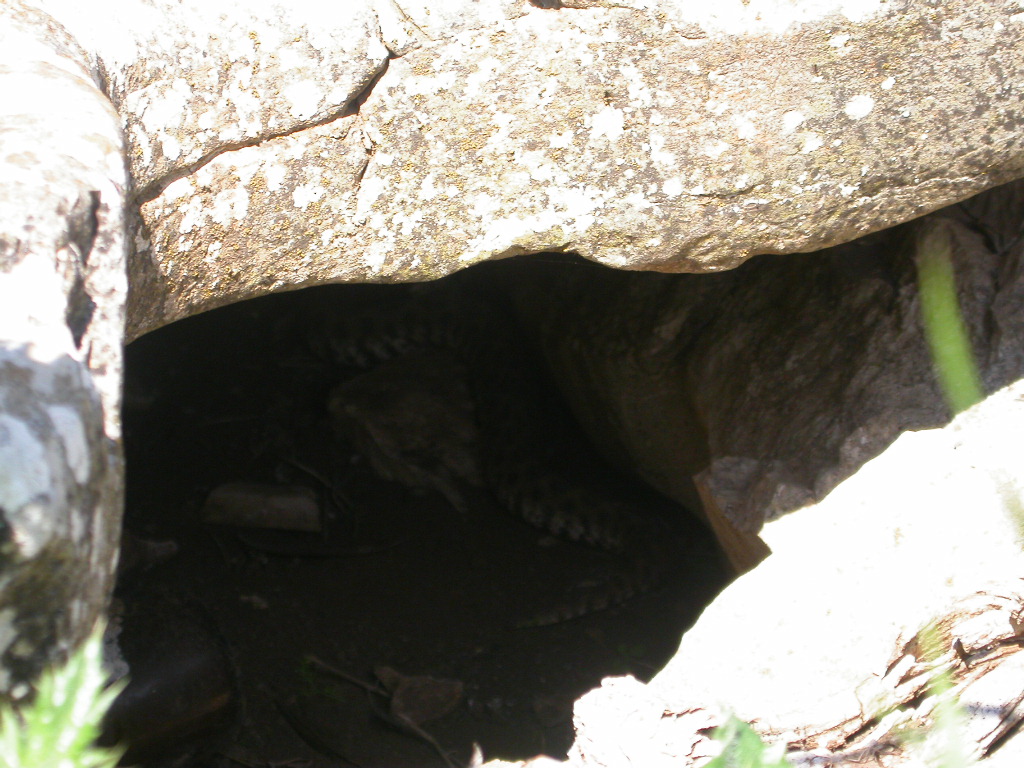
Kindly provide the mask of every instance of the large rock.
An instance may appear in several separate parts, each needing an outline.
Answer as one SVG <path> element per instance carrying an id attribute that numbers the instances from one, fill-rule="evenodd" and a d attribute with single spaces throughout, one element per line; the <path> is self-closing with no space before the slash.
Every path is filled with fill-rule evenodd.
<path id="1" fill-rule="evenodd" d="M 769 740 L 786 742 L 809 766 L 833 759 L 876 759 L 884 766 L 925 765 L 940 735 L 930 731 L 939 672 L 944 673 L 965 707 L 966 724 L 955 736 L 964 752 L 994 756 L 993 765 L 1016 765 L 1024 749 L 1018 736 L 1008 746 L 998 743 L 1024 716 L 1019 707 L 1024 661 L 1019 645 L 1024 597 L 1024 486 L 1018 445 L 1024 429 L 1024 382 L 1016 382 L 965 413 L 944 429 L 906 434 L 821 502 L 773 524 L 764 533 L 775 554 L 729 587 L 702 616 L 667 667 L 646 687 L 628 679 L 610 680 L 577 703 L 577 743 L 570 763 L 582 766 L 688 766 L 714 751 L 705 729 L 721 724 L 728 711 L 752 722 Z"/>
<path id="2" fill-rule="evenodd" d="M 1024 74 L 1024 25 L 1015 4 L 898 2 L 585 2 L 561 9 L 523 1 L 393 4 L 388 0 L 324 4 L 223 1 L 120 3 L 115 14 L 72 0 L 50 0 L 49 6 L 95 56 L 125 123 L 141 221 L 132 272 L 130 336 L 204 309 L 273 291 L 330 281 L 388 281 L 432 279 L 483 259 L 533 252 L 571 250 L 611 266 L 676 271 L 714 271 L 736 266 L 752 254 L 814 250 L 898 223 L 1022 174 L 1022 138 L 1011 88 Z"/>
<path id="3" fill-rule="evenodd" d="M 766 552 L 755 537 L 765 523 L 819 500 L 907 429 L 940 427 L 951 414 L 939 389 L 922 323 L 914 250 L 915 232 L 936 231 L 949 242 L 962 309 L 986 390 L 992 391 L 1024 376 L 1024 282 L 1018 234 L 1024 226 L 1024 184 L 1013 183 L 927 217 L 909 228 L 895 229 L 814 254 L 755 259 L 737 269 L 716 275 L 673 275 L 614 271 L 562 259 L 542 258 L 531 264 L 495 264 L 494 271 L 505 272 L 525 325 L 537 336 L 557 382 L 596 443 L 616 465 L 630 468 L 654 486 L 692 508 L 702 507 L 736 566 L 741 570 L 757 562 Z"/>
<path id="4" fill-rule="evenodd" d="M 0 486 L 2 581 L 0 592 L 0 691 L 12 692 L 89 628 L 109 590 L 120 511 L 120 462 L 117 451 L 125 244 L 130 243 L 127 339 L 207 308 L 276 291 L 333 281 L 423 281 L 493 257 L 569 250 L 611 266 L 677 272 L 722 272 L 755 254 L 809 251 L 890 226 L 1024 175 L 1015 85 L 1024 77 L 1024 14 L 1016 3 L 726 0 L 714 4 L 585 0 L 549 2 L 320 3 L 141 0 L 105 6 L 73 0 L 10 1 L 0 7 L 0 76 L 4 81 L 0 208 Z M 873 273 L 871 243 L 822 259 L 791 260 L 789 307 L 833 308 L 845 264 L 859 276 L 845 306 L 876 324 L 856 337 L 860 356 L 837 349 L 843 314 L 829 316 L 824 350 L 799 343 L 819 326 L 782 340 L 787 323 L 748 276 L 758 265 L 686 289 L 716 309 L 717 336 L 696 335 L 709 316 L 692 310 L 652 324 L 645 365 L 683 338 L 692 357 L 669 360 L 669 375 L 627 369 L 632 380 L 568 371 L 565 387 L 642 387 L 667 404 L 682 381 L 681 419 L 706 439 L 662 455 L 672 436 L 649 405 L 615 411 L 627 428 L 597 441 L 630 459 L 652 482 L 673 484 L 672 466 L 697 475 L 705 503 L 735 512 L 729 523 L 745 530 L 820 495 L 903 428 L 944 418 L 919 345 L 899 348 L 891 362 L 879 341 L 905 335 L 916 304 L 906 274 Z M 988 384 L 1004 383 L 1019 361 L 1019 243 L 984 243 L 997 260 L 960 262 L 968 298 L 1003 311 L 985 333 Z M 846 356 L 859 361 L 854 384 L 879 403 L 898 391 L 899 408 L 829 412 Z M 955 238 L 973 248 L 991 229 L 954 215 Z M 791 416 L 750 429 L 772 402 L 801 407 Z M 746 387 L 749 363 L 768 355 L 777 361 Z M 880 369 L 897 371 L 893 391 L 876 387 Z M 744 715 L 775 702 L 731 699 Z M 869 532 L 892 531 L 892 519 L 874 519 Z M 643 303 L 655 319 L 669 304 Z M 669 285 L 648 274 L 634 284 Z M 675 665 L 664 680 L 687 678 Z M 654 426 L 650 443 L 634 438 Z M 548 346 L 556 370 L 561 352 Z"/>
<path id="5" fill-rule="evenodd" d="M 126 176 L 118 116 L 90 76 L 86 55 L 65 30 L 44 15 L 6 2 L 0 10 L 0 204 L 0 693 L 23 694 L 42 666 L 57 659 L 81 638 L 107 605 L 118 541 L 122 501 L 120 443 L 121 348 L 126 291 L 124 218 Z"/>

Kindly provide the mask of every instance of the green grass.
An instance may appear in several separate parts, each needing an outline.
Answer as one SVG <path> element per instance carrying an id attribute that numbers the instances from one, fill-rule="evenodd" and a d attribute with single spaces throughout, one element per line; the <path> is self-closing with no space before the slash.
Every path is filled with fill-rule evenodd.
<path id="1" fill-rule="evenodd" d="M 948 227 L 939 220 L 931 220 L 919 226 L 917 233 L 915 258 L 924 329 L 930 348 L 934 367 L 947 403 L 954 415 L 981 401 L 984 395 L 969 338 L 958 303 L 954 268 L 952 258 L 952 239 Z"/>
<path id="2" fill-rule="evenodd" d="M 121 748 L 103 748 L 95 745 L 103 716 L 122 688 L 123 684 L 109 685 L 102 664 L 102 629 L 97 629 L 83 645 L 73 654 L 64 666 L 44 672 L 37 683 L 35 696 L 30 703 L 17 708 L 7 704 L 0 707 L 0 768 L 114 768 L 123 753 Z"/>
<path id="3" fill-rule="evenodd" d="M 748 724 L 731 714 L 724 724 L 713 731 L 710 738 L 722 744 L 722 752 L 708 763 L 704 768 L 791 768 L 791 764 L 785 757 L 784 745 L 768 745 L 761 738 Z"/>

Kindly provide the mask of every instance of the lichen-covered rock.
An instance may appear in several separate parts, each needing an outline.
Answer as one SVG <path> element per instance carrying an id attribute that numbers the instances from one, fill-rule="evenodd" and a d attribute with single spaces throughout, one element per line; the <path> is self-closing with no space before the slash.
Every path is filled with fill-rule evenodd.
<path id="1" fill-rule="evenodd" d="M 122 500 L 119 411 L 125 282 L 124 194 L 126 179 L 118 117 L 91 77 L 84 53 L 62 27 L 46 15 L 13 1 L 0 5 L 0 191 L 0 696 L 24 694 L 42 666 L 58 659 L 88 632 L 107 602 L 116 555 Z"/>
<path id="2" fill-rule="evenodd" d="M 205 309 L 266 293 L 333 281 L 398 281 L 434 278 L 483 260 L 542 251 L 574 252 L 612 266 L 673 272 L 721 272 L 756 254 L 806 252 L 899 223 L 1024 174 L 1017 85 L 1024 77 L 1024 9 L 1017 3 L 856 0 L 724 0 L 714 3 L 626 0 L 281 3 L 270 0 L 138 0 L 106 4 L 64 0 L 11 0 L 0 7 L 0 161 L 4 185 L 0 193 L 0 690 L 13 691 L 91 625 L 109 590 L 120 507 L 118 410 L 126 243 L 132 244 L 127 338 Z M 778 302 L 750 278 L 757 265 L 692 286 L 651 274 L 638 279 L 631 323 L 649 335 L 624 334 L 627 367 L 570 368 L 564 387 L 594 394 L 575 406 L 620 423 L 593 430 L 599 442 L 677 496 L 694 473 L 708 506 L 719 505 L 742 530 L 821 495 L 903 428 L 928 424 L 944 415 L 916 331 L 912 278 L 882 269 L 870 242 L 819 259 L 788 257 L 793 288 L 784 305 L 819 311 L 800 335 L 784 337 Z M 1008 229 L 993 241 L 988 211 L 966 208 L 952 220 L 962 257 L 963 294 L 990 386 L 1005 383 L 1021 369 L 1020 245 Z M 616 305 L 615 276 L 587 288 L 606 314 Z M 842 307 L 868 323 L 845 337 Z M 829 411 L 839 394 L 862 402 Z M 678 289 L 696 300 L 678 312 Z M 555 369 L 566 349 L 548 346 Z M 670 447 L 679 431 L 698 437 Z M 838 280 L 850 264 L 856 280 Z"/>
<path id="3" fill-rule="evenodd" d="M 714 275 L 670 275 L 606 270 L 574 261 L 544 258 L 507 272 L 524 323 L 538 338 L 555 378 L 593 439 L 617 465 L 630 467 L 654 486 L 692 508 L 702 506 L 736 566 L 742 571 L 766 554 L 754 537 L 765 523 L 818 500 L 906 430 L 939 427 L 951 416 L 940 392 L 920 318 L 920 301 L 910 228 L 894 230 L 813 254 L 751 260 L 736 270 Z M 985 387 L 990 392 L 1024 376 L 1024 275 L 1021 271 L 1024 184 L 1016 182 L 931 215 L 915 226 L 940 228 L 950 240 L 960 301 Z"/>
<path id="4" fill-rule="evenodd" d="M 119 3 L 115 15 L 69 0 L 47 2 L 95 57 L 125 123 L 141 215 L 132 276 L 131 335 L 214 306 L 276 290 L 330 281 L 422 281 L 482 260 L 529 252 L 570 250 L 612 266 L 677 271 L 715 271 L 735 266 L 752 254 L 814 250 L 889 226 L 1022 175 L 1022 137 L 1010 88 L 1024 76 L 1024 24 L 1016 4 L 895 2 L 642 2 L 530 3 L 524 0 L 411 4 L 377 0 L 333 4 L 223 1 Z"/>

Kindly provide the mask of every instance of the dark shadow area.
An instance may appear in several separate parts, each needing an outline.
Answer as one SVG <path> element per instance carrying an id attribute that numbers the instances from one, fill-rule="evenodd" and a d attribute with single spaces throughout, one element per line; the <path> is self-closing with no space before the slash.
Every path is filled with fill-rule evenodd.
<path id="1" fill-rule="evenodd" d="M 544 626 L 516 628 L 616 572 L 618 556 L 595 547 L 557 539 L 506 512 L 487 485 L 435 483 L 435 490 L 416 490 L 381 476 L 380 467 L 341 430 L 331 406 L 340 385 L 370 375 L 363 388 L 378 393 L 393 385 L 381 363 L 351 350 L 339 338 L 366 332 L 382 316 L 431 294 L 424 286 L 327 286 L 250 301 L 179 322 L 137 340 L 127 350 L 125 417 L 127 484 L 126 540 L 117 596 L 123 626 L 122 645 L 136 682 L 122 704 L 117 727 L 136 744 L 132 759 L 146 766 L 420 766 L 467 765 L 475 742 L 487 758 L 525 758 L 540 753 L 561 757 L 572 742 L 572 702 L 607 676 L 631 674 L 646 681 L 669 660 L 683 632 L 726 581 L 711 540 L 697 532 L 683 576 L 615 606 Z M 450 402 L 433 417 L 417 409 L 406 430 L 429 460 L 434 433 L 450 436 Z M 210 523 L 209 494 L 236 483 L 234 508 L 251 506 L 252 518 L 243 524 Z M 454 360 L 452 371 L 494 365 L 500 353 Z M 554 441 L 561 431 L 523 423 L 527 440 Z M 536 446 L 538 456 L 587 455 L 582 447 Z M 384 342 L 390 358 L 404 361 L 409 344 Z M 408 331 L 407 312 L 400 326 L 423 346 L 435 331 Z M 289 495 L 274 512 L 266 510 L 275 488 Z M 494 411 L 515 394 L 512 387 L 500 397 L 484 396 Z M 529 374 L 536 391 L 548 391 L 542 370 Z M 466 388 L 453 381 L 450 400 L 466 397 Z M 606 483 L 609 470 L 594 465 L 592 477 Z M 504 387 L 496 376 L 473 379 Z M 352 678 L 331 674 L 316 659 Z M 538 412 L 555 409 L 554 396 Z"/>

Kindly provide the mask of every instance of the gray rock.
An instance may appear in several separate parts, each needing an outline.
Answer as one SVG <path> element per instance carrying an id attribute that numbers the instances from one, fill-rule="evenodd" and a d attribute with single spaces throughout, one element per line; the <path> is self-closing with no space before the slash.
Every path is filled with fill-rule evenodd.
<path id="1" fill-rule="evenodd" d="M 715 275 L 668 275 L 606 270 L 570 261 L 545 259 L 519 269 L 511 283 L 524 324 L 537 336 L 557 382 L 595 442 L 615 464 L 631 468 L 653 486 L 691 508 L 701 507 L 740 571 L 759 561 L 766 552 L 755 536 L 764 523 L 819 500 L 906 430 L 939 427 L 951 418 L 939 388 L 923 329 L 912 243 L 915 227 L 888 231 L 814 254 L 755 259 L 735 270 Z M 986 390 L 990 392 L 1024 376 L 1024 279 L 1020 233 L 1024 228 L 1024 185 L 1015 182 L 924 219 L 917 227 L 937 228 L 950 240 L 960 302 Z"/>
<path id="2" fill-rule="evenodd" d="M 118 116 L 91 77 L 84 52 L 58 22 L 14 1 L 0 7 L 0 147 L 0 381 L 0 694 L 22 695 L 43 666 L 58 659 L 88 631 L 107 604 L 117 550 L 122 498 L 119 413 L 124 305 L 126 292 L 123 206 L 126 178 Z"/>
<path id="3" fill-rule="evenodd" d="M 522 1 L 483 4 L 464 0 L 409 8 L 386 0 L 334 4 L 253 2 L 119 3 L 115 14 L 95 13 L 95 6 L 50 0 L 93 57 L 125 122 L 141 217 L 132 274 L 130 337 L 169 321 L 239 299 L 320 282 L 423 280 L 487 259 L 531 252 L 571 250 L 611 266 L 676 271 L 716 271 L 736 266 L 752 254 L 815 250 L 906 220 L 1021 175 L 1021 134 L 1009 88 L 1022 77 L 1020 9 L 1013 4 L 897 2 L 590 2 L 549 9 Z"/>
<path id="4" fill-rule="evenodd" d="M 647 687 L 629 679 L 609 681 L 576 704 L 577 742 L 569 763 L 582 766 L 689 765 L 714 751 L 704 730 L 721 723 L 728 711 L 756 724 L 758 732 L 803 751 L 802 765 L 826 764 L 830 754 L 864 758 L 885 752 L 884 766 L 922 765 L 935 742 L 899 739 L 899 732 L 927 734 L 935 692 L 926 690 L 938 671 L 945 670 L 969 716 L 964 730 L 957 735 L 968 754 L 985 755 L 1000 734 L 1017 722 L 1022 658 L 1017 640 L 1024 601 L 1020 575 L 1024 560 L 1024 485 L 1021 481 L 1019 443 L 1024 430 L 1024 382 L 1016 382 L 965 413 L 943 429 L 906 433 L 820 503 L 766 526 L 764 535 L 775 554 L 725 590 L 685 636 L 674 659 Z M 994 752 L 997 765 L 1020 748 L 1018 735 L 1009 749 Z M 899 705 L 900 717 L 881 717 Z"/>
<path id="5" fill-rule="evenodd" d="M 1024 75 L 1024 14 L 1019 3 L 729 0 L 701 3 L 582 0 L 483 3 L 463 0 L 409 7 L 389 0 L 344 3 L 138 0 L 105 5 L 68 0 L 8 1 L 0 12 L 0 168 L 0 692 L 22 694 L 35 672 L 85 635 L 108 598 L 120 518 L 119 396 L 121 342 L 177 319 L 240 299 L 326 282 L 425 280 L 492 258 L 548 251 L 574 252 L 609 266 L 670 272 L 723 272 L 755 254 L 787 254 L 835 245 L 902 222 L 1024 175 L 1016 86 Z M 676 498 L 701 498 L 754 559 L 759 525 L 776 556 L 736 585 L 686 639 L 680 656 L 643 695 L 657 696 L 645 719 L 669 707 L 681 717 L 655 723 L 642 753 L 655 766 L 651 739 L 698 757 L 705 704 L 712 695 L 775 729 L 804 730 L 856 714 L 849 684 L 884 666 L 902 631 L 912 632 L 988 578 L 1019 572 L 1019 550 L 991 506 L 963 533 L 962 508 L 997 498 L 1021 474 L 959 421 L 938 439 L 904 435 L 889 451 L 899 467 L 889 476 L 871 468 L 827 497 L 815 516 L 781 514 L 821 497 L 903 429 L 938 424 L 946 417 L 917 332 L 912 279 L 883 265 L 874 239 L 822 257 L 787 257 L 782 295 L 759 290 L 767 261 L 699 282 L 650 274 L 628 281 L 625 300 L 644 309 L 620 336 L 596 327 L 573 334 L 578 350 L 548 342 L 545 350 L 600 446 Z M 1020 193 L 1014 189 L 949 214 L 968 315 L 989 388 L 1020 375 L 1023 307 L 1018 229 L 1004 227 Z M 605 753 L 582 704 L 578 758 L 609 765 L 631 749 L 628 739 Z M 962 489 L 937 482 L 950 454 L 1004 470 L 999 483 L 970 465 Z M 721 642 L 713 663 L 706 646 L 747 631 L 773 638 L 759 653 Z M 600 277 L 585 292 L 611 312 L 619 277 Z M 821 684 L 812 701 L 780 694 L 780 678 Z M 978 427 L 1003 436 L 1018 420 L 1012 409 Z M 850 315 L 863 319 L 850 344 L 834 343 Z M 840 657 L 853 660 L 827 683 L 815 675 Z M 809 312 L 799 333 L 777 305 Z M 596 372 L 572 365 L 577 351 L 597 362 Z M 730 681 L 723 673 L 738 656 L 746 663 Z M 964 556 L 950 562 L 934 555 L 951 547 Z"/>

